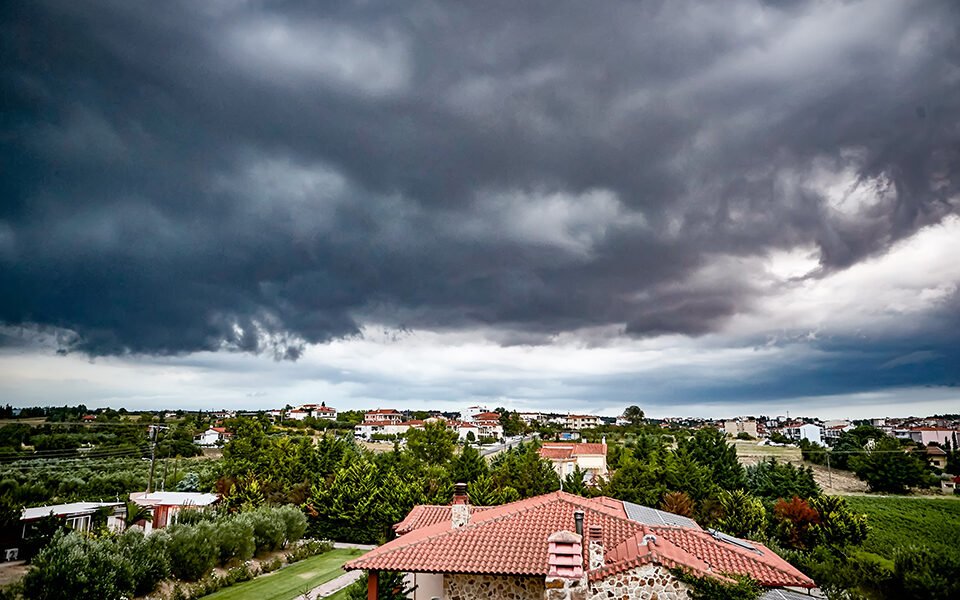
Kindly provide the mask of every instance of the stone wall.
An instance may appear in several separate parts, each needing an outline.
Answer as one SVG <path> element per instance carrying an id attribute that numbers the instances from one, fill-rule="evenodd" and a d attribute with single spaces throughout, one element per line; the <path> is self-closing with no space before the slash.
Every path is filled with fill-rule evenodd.
<path id="1" fill-rule="evenodd" d="M 645 565 L 625 572 L 610 576 L 590 584 L 590 600 L 608 600 L 612 598 L 619 600 L 688 600 L 689 596 L 687 586 L 675 578 L 667 569 L 653 565 Z"/>
<path id="2" fill-rule="evenodd" d="M 507 600 L 543 600 L 545 592 L 544 577 L 504 576 L 445 574 L 443 578 L 443 591 L 445 600 L 487 600 L 492 598 Z"/>

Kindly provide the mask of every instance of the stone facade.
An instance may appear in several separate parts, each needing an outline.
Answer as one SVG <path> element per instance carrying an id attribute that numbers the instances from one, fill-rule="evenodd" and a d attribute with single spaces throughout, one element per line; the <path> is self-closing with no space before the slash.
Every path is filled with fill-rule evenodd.
<path id="1" fill-rule="evenodd" d="M 645 565 L 591 583 L 589 600 L 689 600 L 688 587 L 678 580 L 665 568 L 654 565 Z"/>
<path id="2" fill-rule="evenodd" d="M 545 582 L 546 594 L 544 600 L 588 600 L 589 591 L 587 585 L 586 576 L 578 578 L 574 578 L 552 577 L 548 576 Z"/>
<path id="3" fill-rule="evenodd" d="M 444 600 L 484 600 L 493 598 L 507 600 L 543 600 L 545 595 L 544 577 L 518 576 L 498 576 L 454 574 L 444 574 L 443 579 L 443 586 Z"/>

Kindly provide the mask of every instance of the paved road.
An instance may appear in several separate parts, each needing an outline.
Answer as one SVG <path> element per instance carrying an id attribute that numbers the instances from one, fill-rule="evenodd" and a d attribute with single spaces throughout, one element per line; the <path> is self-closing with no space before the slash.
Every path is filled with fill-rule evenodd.
<path id="1" fill-rule="evenodd" d="M 492 457 L 503 451 L 518 445 L 519 443 L 532 441 L 535 436 L 531 435 L 516 441 L 512 441 L 505 444 L 499 444 L 481 447 L 480 450 L 481 455 L 487 457 Z"/>

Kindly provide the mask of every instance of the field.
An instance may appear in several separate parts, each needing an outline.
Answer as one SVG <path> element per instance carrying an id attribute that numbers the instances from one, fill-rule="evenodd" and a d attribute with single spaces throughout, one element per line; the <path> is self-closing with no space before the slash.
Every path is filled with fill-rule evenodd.
<path id="1" fill-rule="evenodd" d="M 930 547 L 937 553 L 960 554 L 957 544 L 957 534 L 960 530 L 960 499 L 947 498 L 867 496 L 847 496 L 847 500 L 853 510 L 867 515 L 870 529 L 868 538 L 864 545 L 865 550 L 890 558 L 895 548 L 921 543 Z"/>
<path id="2" fill-rule="evenodd" d="M 734 440 L 740 462 L 745 466 L 756 464 L 761 461 L 775 458 L 779 461 L 811 467 L 816 481 L 828 494 L 839 495 L 857 494 L 866 493 L 867 487 L 865 483 L 856 478 L 854 474 L 848 471 L 833 469 L 828 471 L 824 466 L 803 462 L 800 449 L 794 446 L 758 446 L 756 441 Z"/>
<path id="3" fill-rule="evenodd" d="M 348 549 L 339 549 L 314 557 L 310 558 L 256 579 L 221 590 L 204 598 L 204 600 L 291 600 L 316 587 L 343 574 L 341 567 L 347 561 L 364 553 L 366 550 Z"/>

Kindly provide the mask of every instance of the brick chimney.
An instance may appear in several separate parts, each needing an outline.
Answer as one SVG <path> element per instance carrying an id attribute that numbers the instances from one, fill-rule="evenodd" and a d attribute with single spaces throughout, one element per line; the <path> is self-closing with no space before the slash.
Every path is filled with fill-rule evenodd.
<path id="1" fill-rule="evenodd" d="M 456 483 L 455 487 L 453 500 L 451 508 L 451 522 L 454 529 L 460 528 L 468 524 L 470 519 L 470 509 L 466 483 Z"/>
<path id="2" fill-rule="evenodd" d="M 588 568 L 591 570 L 599 569 L 605 565 L 605 558 L 602 533 L 602 528 L 598 525 L 590 525 L 588 532 Z"/>

